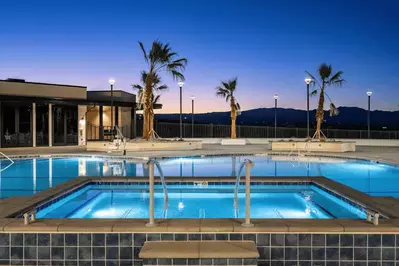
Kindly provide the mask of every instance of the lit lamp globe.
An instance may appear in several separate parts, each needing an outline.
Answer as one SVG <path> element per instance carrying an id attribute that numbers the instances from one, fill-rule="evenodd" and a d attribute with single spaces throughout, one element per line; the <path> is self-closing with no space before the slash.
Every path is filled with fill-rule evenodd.
<path id="1" fill-rule="evenodd" d="M 312 81 L 313 80 L 309 77 L 306 77 L 308 78 L 304 78 L 306 79 L 304 80 L 307 85 L 309 85 Z"/>
<path id="2" fill-rule="evenodd" d="M 276 100 L 280 97 L 276 94 L 274 94 L 273 98 Z"/>
<path id="3" fill-rule="evenodd" d="M 371 91 L 368 91 L 367 94 L 369 97 L 373 94 L 372 93 Z"/>
<path id="4" fill-rule="evenodd" d="M 183 87 L 185 83 L 182 81 L 181 81 L 177 83 L 180 88 L 182 88 Z"/>
<path id="5" fill-rule="evenodd" d="M 194 97 L 196 96 L 192 95 L 191 98 L 193 100 L 196 98 Z"/>
<path id="6" fill-rule="evenodd" d="M 115 83 L 115 79 L 114 78 L 110 78 L 109 81 L 108 81 L 110 85 L 114 85 Z"/>

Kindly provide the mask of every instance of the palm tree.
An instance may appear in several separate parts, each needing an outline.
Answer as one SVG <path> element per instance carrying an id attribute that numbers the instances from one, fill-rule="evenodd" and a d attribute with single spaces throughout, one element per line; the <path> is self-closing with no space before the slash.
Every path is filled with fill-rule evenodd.
<path id="1" fill-rule="evenodd" d="M 310 73 L 307 70 L 306 72 L 312 79 L 311 85 L 318 87 L 314 91 L 309 94 L 315 95 L 319 92 L 319 96 L 318 107 L 316 113 L 316 118 L 317 126 L 316 131 L 314 137 L 320 140 L 325 139 L 322 136 L 321 127 L 324 117 L 324 111 L 325 95 L 327 96 L 330 102 L 330 116 L 334 116 L 340 114 L 334 103 L 332 103 L 331 99 L 325 91 L 326 87 L 341 87 L 346 81 L 342 78 L 343 72 L 339 71 L 333 74 L 332 66 L 325 63 L 322 63 L 318 70 L 319 74 L 319 81 Z"/>
<path id="2" fill-rule="evenodd" d="M 147 53 L 144 47 L 143 43 L 139 42 L 140 47 L 144 55 L 144 58 L 148 65 L 148 69 L 143 94 L 143 118 L 144 116 L 143 133 L 142 138 L 148 140 L 153 137 L 153 125 L 151 122 L 151 116 L 153 113 L 152 99 L 153 101 L 153 85 L 155 80 L 161 71 L 165 71 L 170 74 L 171 74 L 174 79 L 185 80 L 184 75 L 180 72 L 184 71 L 187 62 L 187 58 L 180 58 L 176 59 L 177 53 L 173 52 L 169 44 L 164 44 L 159 41 L 154 41 L 152 44 L 151 50 Z"/>
<path id="3" fill-rule="evenodd" d="M 154 92 L 158 92 L 159 93 L 164 90 L 168 90 L 168 86 L 164 84 L 162 85 L 158 85 L 162 82 L 161 81 L 160 77 L 156 74 L 154 77 L 152 87 L 152 98 L 151 103 L 152 101 L 152 106 L 150 114 L 150 122 L 149 122 L 153 127 L 154 117 L 154 113 L 153 109 L 154 105 L 158 103 L 160 99 L 160 95 L 154 96 Z M 136 84 L 132 85 L 133 89 L 137 90 L 138 98 L 137 103 L 138 103 L 137 107 L 140 109 L 143 108 L 144 104 L 144 89 L 145 87 L 148 74 L 144 71 L 142 71 L 141 74 L 141 81 L 142 85 L 138 84 Z"/>
<path id="4" fill-rule="evenodd" d="M 220 86 L 216 88 L 216 95 L 219 97 L 225 98 L 226 102 L 230 102 L 231 122 L 231 138 L 233 139 L 237 138 L 236 133 L 236 119 L 240 112 L 240 106 L 236 99 L 234 95 L 235 90 L 236 92 L 237 78 L 235 78 L 224 82 L 222 81 Z"/>

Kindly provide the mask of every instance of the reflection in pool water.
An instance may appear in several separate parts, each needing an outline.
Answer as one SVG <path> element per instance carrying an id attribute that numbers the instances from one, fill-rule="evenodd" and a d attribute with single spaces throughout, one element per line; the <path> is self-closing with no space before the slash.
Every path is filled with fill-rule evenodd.
<path id="1" fill-rule="evenodd" d="M 203 157 L 177 158 L 160 160 L 165 176 L 186 176 L 190 177 L 201 176 L 235 176 L 240 163 L 247 158 L 252 160 L 256 165 L 251 171 L 251 175 L 256 176 L 324 176 L 363 192 L 378 196 L 388 196 L 399 197 L 399 167 L 367 161 L 359 160 L 334 159 L 330 158 L 271 156 L 224 156 L 222 157 Z M 14 164 L 4 171 L 0 172 L 0 198 L 21 195 L 31 195 L 48 188 L 65 182 L 78 176 L 148 176 L 148 169 L 143 168 L 145 161 L 131 160 L 119 160 L 100 158 L 82 157 L 78 158 L 39 158 L 15 160 Z M 0 160 L 0 168 L 3 169 L 10 163 L 5 160 Z"/>

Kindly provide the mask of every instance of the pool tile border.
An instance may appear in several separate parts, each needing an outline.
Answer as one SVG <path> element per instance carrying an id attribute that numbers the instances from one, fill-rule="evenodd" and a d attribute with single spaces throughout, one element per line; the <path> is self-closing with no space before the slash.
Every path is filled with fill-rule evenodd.
<path id="1" fill-rule="evenodd" d="M 79 157 L 83 158 L 104 159 L 129 160 L 136 160 L 139 162 L 147 161 L 150 158 L 161 160 L 173 159 L 186 158 L 205 158 L 233 156 L 272 156 L 274 155 L 287 156 L 291 153 L 285 152 L 276 152 L 254 153 L 248 152 L 250 153 L 237 153 L 215 154 L 190 155 L 186 156 L 157 156 L 153 157 L 143 156 L 134 156 L 112 155 L 93 155 L 81 153 L 65 153 L 46 155 L 37 154 L 19 155 L 10 155 L 9 157 L 13 159 L 19 159 L 40 158 L 44 159 L 49 158 L 74 158 Z M 310 157 L 317 157 L 339 159 L 345 159 L 355 161 L 362 161 L 386 164 L 395 167 L 399 167 L 399 164 L 385 160 L 378 160 L 370 158 L 366 156 L 361 157 L 361 156 L 332 155 L 324 153 L 302 153 L 301 156 Z M 292 154 L 289 156 L 300 156 L 297 154 Z"/>

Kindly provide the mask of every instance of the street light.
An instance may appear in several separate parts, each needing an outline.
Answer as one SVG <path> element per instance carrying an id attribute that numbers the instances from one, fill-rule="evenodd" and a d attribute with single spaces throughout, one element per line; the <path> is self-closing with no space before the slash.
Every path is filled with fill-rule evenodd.
<path id="1" fill-rule="evenodd" d="M 192 124 L 192 138 L 194 138 L 194 104 L 195 96 L 193 95 L 191 96 L 192 104 L 192 122 L 191 120 Z"/>
<path id="2" fill-rule="evenodd" d="M 310 131 L 309 126 L 310 128 L 309 109 L 309 97 L 310 95 L 309 90 L 310 84 L 312 81 L 313 80 L 309 77 L 306 77 L 308 78 L 304 78 L 306 79 L 304 80 L 307 86 L 307 136 L 309 139 L 310 135 Z"/>
<path id="3" fill-rule="evenodd" d="M 184 86 L 184 82 L 183 81 L 179 81 L 181 82 L 178 82 L 178 85 L 180 89 L 180 139 L 178 140 L 182 141 L 183 139 L 182 122 L 182 87 Z"/>
<path id="4" fill-rule="evenodd" d="M 112 131 L 111 135 L 111 139 L 113 142 L 114 136 L 114 128 L 113 126 L 114 122 L 113 109 L 113 85 L 115 84 L 115 80 L 114 78 L 110 78 L 108 82 L 109 82 L 111 90 L 111 133 Z"/>
<path id="5" fill-rule="evenodd" d="M 275 133 L 274 135 L 276 139 L 277 137 L 277 103 L 279 96 L 276 94 L 275 93 L 273 97 L 275 101 L 275 125 L 274 123 L 275 131 L 274 129 Z"/>
<path id="6" fill-rule="evenodd" d="M 370 139 L 370 114 L 371 98 L 372 92 L 370 91 L 367 92 L 368 100 L 368 115 L 367 119 L 368 129 L 368 139 Z"/>

